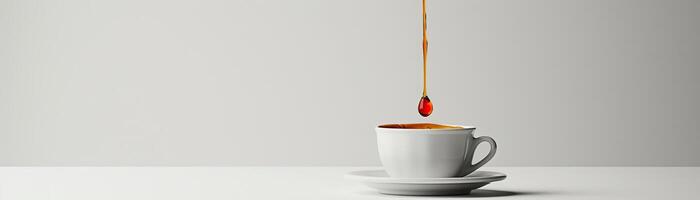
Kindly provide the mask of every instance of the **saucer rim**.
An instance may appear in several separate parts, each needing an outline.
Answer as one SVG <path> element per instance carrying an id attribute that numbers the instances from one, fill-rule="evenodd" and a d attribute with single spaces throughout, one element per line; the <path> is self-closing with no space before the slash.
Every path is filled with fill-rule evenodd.
<path id="1" fill-rule="evenodd" d="M 474 171 L 477 172 L 482 172 L 489 173 L 492 175 L 480 177 L 466 177 L 468 176 L 460 177 L 438 178 L 401 178 L 383 177 L 371 176 L 356 174 L 362 172 L 370 172 L 381 171 L 385 172 L 385 170 L 377 169 L 379 170 L 358 170 L 349 172 L 345 174 L 345 179 L 357 180 L 363 182 L 380 183 L 403 184 L 456 184 L 479 183 L 487 183 L 504 180 L 508 176 L 505 174 L 500 172 L 490 171 Z"/>

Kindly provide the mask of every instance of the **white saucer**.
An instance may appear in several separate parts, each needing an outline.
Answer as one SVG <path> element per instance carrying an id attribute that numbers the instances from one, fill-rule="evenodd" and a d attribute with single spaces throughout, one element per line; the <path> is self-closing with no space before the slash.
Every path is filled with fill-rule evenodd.
<path id="1" fill-rule="evenodd" d="M 395 178 L 389 177 L 387 173 L 383 170 L 363 170 L 351 172 L 344 176 L 348 179 L 359 181 L 370 187 L 377 189 L 381 194 L 404 195 L 459 195 L 468 194 L 473 190 L 488 184 L 491 182 L 503 180 L 507 177 L 504 173 L 485 171 L 476 171 L 464 177 L 444 178 Z"/>

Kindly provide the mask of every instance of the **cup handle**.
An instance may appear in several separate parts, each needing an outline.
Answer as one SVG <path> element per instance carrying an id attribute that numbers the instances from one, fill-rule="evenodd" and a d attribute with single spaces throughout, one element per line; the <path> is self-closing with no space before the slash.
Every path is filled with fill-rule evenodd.
<path id="1" fill-rule="evenodd" d="M 474 165 L 471 165 L 471 163 L 467 163 L 470 167 L 467 169 L 471 171 L 466 173 L 470 173 L 475 170 L 479 168 L 485 164 L 492 159 L 495 155 L 497 148 L 497 146 L 495 140 L 490 137 L 486 136 L 481 136 L 479 137 L 474 139 L 474 143 L 473 148 L 476 149 L 476 148 L 480 143 L 484 142 L 488 142 L 490 145 L 490 150 L 488 154 L 480 161 Z M 471 159 L 467 159 L 470 160 L 466 162 L 471 162 Z M 465 176 L 469 174 L 464 174 Z"/>

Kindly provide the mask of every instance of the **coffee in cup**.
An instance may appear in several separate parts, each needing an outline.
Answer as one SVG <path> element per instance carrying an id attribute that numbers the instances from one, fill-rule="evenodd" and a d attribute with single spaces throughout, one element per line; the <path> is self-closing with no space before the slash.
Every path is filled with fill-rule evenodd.
<path id="1" fill-rule="evenodd" d="M 491 160 L 495 154 L 497 147 L 495 142 L 491 137 L 485 136 L 476 138 L 472 135 L 476 127 L 466 126 L 443 125 L 428 123 L 414 123 L 412 124 L 391 124 L 379 125 L 376 129 L 378 148 L 381 161 L 386 171 L 391 177 L 402 178 L 441 178 L 466 176 Z M 491 148 L 487 156 L 473 165 L 472 161 L 476 147 L 482 142 L 488 142 Z"/>

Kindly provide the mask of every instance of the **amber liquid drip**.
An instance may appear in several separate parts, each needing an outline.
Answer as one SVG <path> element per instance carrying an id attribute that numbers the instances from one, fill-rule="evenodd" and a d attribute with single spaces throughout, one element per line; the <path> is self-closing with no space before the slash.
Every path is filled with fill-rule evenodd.
<path id="1" fill-rule="evenodd" d="M 427 55 L 428 51 L 427 28 L 427 21 L 426 4 L 426 0 L 422 0 L 422 5 L 423 27 L 422 31 L 423 33 L 422 41 L 423 59 L 423 94 L 419 102 L 418 109 L 420 116 L 426 117 L 431 114 L 433 110 L 433 106 L 430 100 L 427 95 Z"/>
<path id="2" fill-rule="evenodd" d="M 427 96 L 427 56 L 428 50 L 427 29 L 427 21 L 426 4 L 426 0 L 422 0 L 422 5 L 423 27 L 422 32 L 423 34 L 422 39 L 423 71 L 423 96 Z"/>

